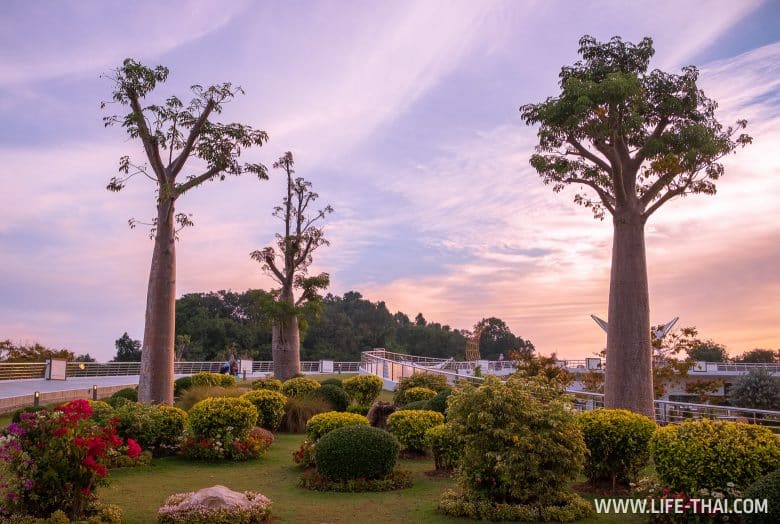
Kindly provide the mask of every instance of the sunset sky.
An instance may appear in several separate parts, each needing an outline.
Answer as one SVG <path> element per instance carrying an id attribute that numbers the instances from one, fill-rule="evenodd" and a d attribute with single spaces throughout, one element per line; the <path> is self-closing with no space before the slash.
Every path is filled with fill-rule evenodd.
<path id="1" fill-rule="evenodd" d="M 559 68 L 577 60 L 577 40 L 586 33 L 605 41 L 615 34 L 633 42 L 650 35 L 657 51 L 651 66 L 674 72 L 691 63 L 700 67 L 702 89 L 720 104 L 718 116 L 725 125 L 746 117 L 754 144 L 728 158 L 717 196 L 693 196 L 671 202 L 652 217 L 646 228 L 652 323 L 680 316 L 680 325 L 697 327 L 701 335 L 726 345 L 732 355 L 757 347 L 780 347 L 780 1 L 419 1 L 31 2 L 20 0 L 0 4 L 0 340 L 42 343 L 109 360 L 123 331 L 141 339 L 152 243 L 143 227 L 130 230 L 127 219 L 150 220 L 154 213 L 154 191 L 148 180 L 136 179 L 118 195 L 104 189 L 124 153 L 143 162 L 142 151 L 120 128 L 103 128 L 100 101 L 110 98 L 111 82 L 101 77 L 128 57 L 172 69 L 154 101 L 175 94 L 187 99 L 188 85 L 232 81 L 247 92 L 225 107 L 221 121 L 240 121 L 268 131 L 270 142 L 245 157 L 269 166 L 288 149 L 295 155 L 297 170 L 336 211 L 325 222 L 331 245 L 318 252 L 314 269 L 331 273 L 333 294 L 356 290 L 372 301 L 384 300 L 389 309 L 459 328 L 470 328 L 482 317 L 497 316 L 543 352 L 581 359 L 603 348 L 606 336 L 589 317 L 591 313 L 606 319 L 612 228 L 572 202 L 572 192 L 554 194 L 527 163 L 536 143 L 536 129 L 522 124 L 517 107 L 556 95 Z M 273 171 L 269 182 L 247 176 L 204 185 L 179 200 L 178 211 L 192 213 L 195 227 L 184 231 L 178 246 L 178 293 L 272 287 L 248 253 L 269 244 L 279 224 L 270 215 L 282 195 L 283 177 Z"/>

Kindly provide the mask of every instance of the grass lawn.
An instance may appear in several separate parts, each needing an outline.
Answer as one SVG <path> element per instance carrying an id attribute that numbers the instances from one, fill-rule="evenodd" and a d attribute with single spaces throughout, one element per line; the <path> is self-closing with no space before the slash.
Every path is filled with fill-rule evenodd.
<path id="1" fill-rule="evenodd" d="M 434 468 L 432 460 L 401 460 L 401 468 L 414 471 L 415 481 L 413 488 L 387 493 L 324 493 L 310 491 L 295 487 L 301 470 L 293 464 L 291 454 L 303 439 L 302 435 L 278 434 L 267 455 L 259 460 L 242 463 L 208 464 L 185 461 L 179 458 L 156 459 L 151 466 L 114 470 L 110 472 L 111 485 L 98 491 L 102 501 L 120 505 L 127 523 L 153 523 L 156 519 L 156 512 L 168 495 L 178 492 L 193 491 L 220 483 L 234 490 L 253 490 L 261 492 L 273 501 L 272 512 L 275 518 L 284 523 L 436 523 L 469 522 L 468 520 L 450 518 L 436 512 L 436 508 L 440 493 L 454 484 L 450 478 L 430 478 L 423 473 Z M 628 515 L 608 515 L 582 522 L 643 522 L 640 518 Z"/>

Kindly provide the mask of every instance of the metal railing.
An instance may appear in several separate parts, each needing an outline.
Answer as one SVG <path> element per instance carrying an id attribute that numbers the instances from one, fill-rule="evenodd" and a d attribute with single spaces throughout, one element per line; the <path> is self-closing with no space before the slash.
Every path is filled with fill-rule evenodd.
<path id="1" fill-rule="evenodd" d="M 733 421 L 759 424 L 772 428 L 776 433 L 780 433 L 780 411 L 763 410 L 704 404 L 654 400 L 656 421 L 662 425 L 689 420 L 708 419 Z M 411 356 L 388 352 L 380 349 L 362 352 L 360 367 L 362 372 L 374 374 L 384 379 L 397 382 L 416 373 L 432 373 L 444 375 L 450 384 L 465 380 L 475 383 L 481 382 L 484 378 L 459 374 L 438 367 L 431 361 L 438 360 L 443 363 L 446 359 L 430 359 L 418 360 Z M 604 407 L 604 394 L 581 391 L 569 390 L 567 391 L 573 398 L 573 406 L 579 412 Z"/>
<path id="2" fill-rule="evenodd" d="M 66 377 L 128 376 L 140 374 L 140 362 L 109 362 L 105 363 L 91 362 L 66 362 Z M 44 378 L 46 365 L 42 362 L 34 363 L 0 363 L 0 381 L 9 380 L 36 379 Z M 174 362 L 174 374 L 186 375 L 201 372 L 219 372 L 224 362 L 218 361 L 204 361 L 200 362 Z M 333 373 L 356 373 L 359 369 L 360 362 L 333 362 Z M 273 361 L 253 361 L 251 373 L 273 373 Z M 301 373 L 321 373 L 321 361 L 303 361 L 301 365 Z"/>

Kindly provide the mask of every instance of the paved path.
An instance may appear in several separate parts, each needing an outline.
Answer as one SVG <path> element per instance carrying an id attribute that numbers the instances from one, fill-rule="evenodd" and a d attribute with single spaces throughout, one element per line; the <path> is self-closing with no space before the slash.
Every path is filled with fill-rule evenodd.
<path id="1" fill-rule="evenodd" d="M 111 386 L 134 386 L 138 384 L 139 375 L 123 376 L 83 377 L 73 377 L 63 380 L 28 379 L 7 381 L 0 382 L 0 399 L 24 396 L 31 396 L 38 390 L 41 394 L 64 391 L 82 390 L 91 392 L 92 386 L 96 385 L 100 388 Z"/>

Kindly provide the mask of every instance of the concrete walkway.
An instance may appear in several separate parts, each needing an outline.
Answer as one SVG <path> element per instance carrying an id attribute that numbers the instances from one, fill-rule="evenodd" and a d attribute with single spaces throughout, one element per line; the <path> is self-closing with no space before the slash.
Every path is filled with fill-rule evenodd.
<path id="1" fill-rule="evenodd" d="M 98 398 L 105 398 L 122 388 L 138 386 L 139 375 L 130 375 L 128 376 L 74 377 L 63 380 L 30 379 L 6 381 L 0 382 L 0 413 L 12 411 L 21 407 L 33 405 L 35 391 L 40 392 L 40 405 L 66 401 L 78 398 L 92 398 L 92 389 L 95 384 L 98 388 Z"/>

